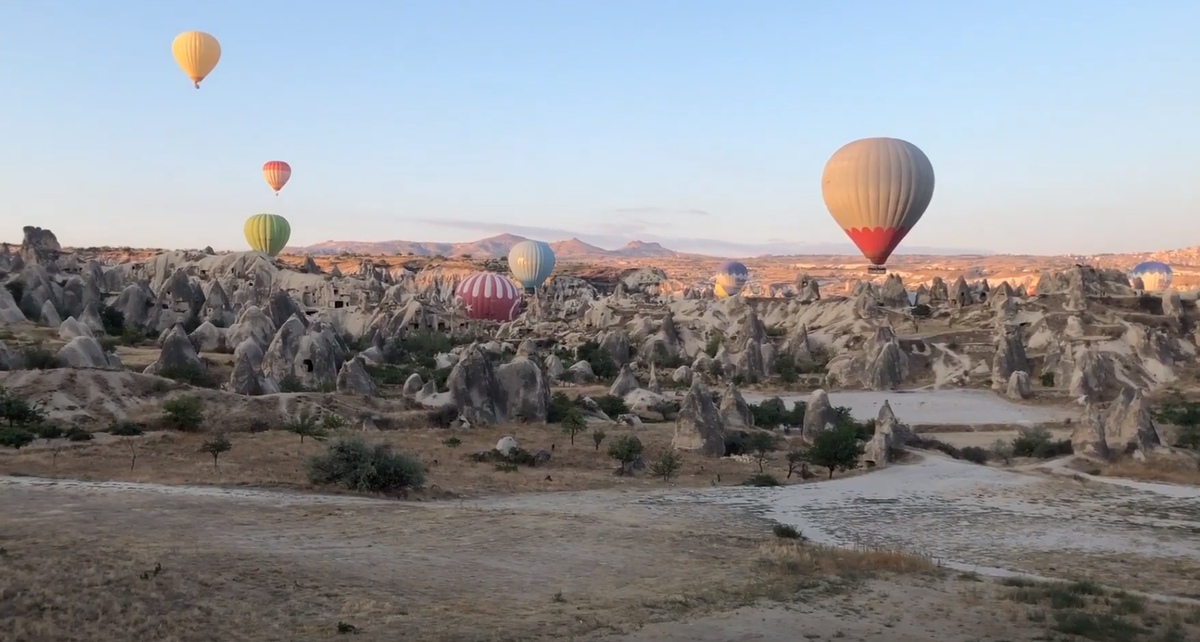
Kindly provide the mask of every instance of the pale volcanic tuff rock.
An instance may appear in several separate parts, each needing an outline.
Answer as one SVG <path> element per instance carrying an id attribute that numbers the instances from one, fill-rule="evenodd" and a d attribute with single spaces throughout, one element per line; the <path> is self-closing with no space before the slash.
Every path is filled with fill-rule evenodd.
<path id="1" fill-rule="evenodd" d="M 706 456 L 719 457 L 725 455 L 725 429 L 721 416 L 708 391 L 698 379 L 694 379 L 687 393 L 684 397 L 675 424 L 675 430 L 672 447 L 679 450 L 697 451 Z"/>

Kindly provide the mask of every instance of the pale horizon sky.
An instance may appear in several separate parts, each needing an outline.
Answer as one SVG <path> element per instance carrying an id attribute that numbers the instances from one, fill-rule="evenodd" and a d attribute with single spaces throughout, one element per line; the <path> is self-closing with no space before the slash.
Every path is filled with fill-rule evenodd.
<path id="1" fill-rule="evenodd" d="M 841 144 L 866 136 L 892 136 L 912 141 L 931 158 L 938 180 L 932 206 L 901 248 L 964 248 L 1028 254 L 1133 252 L 1200 245 L 1198 210 L 1200 67 L 1200 4 L 1181 0 L 975 0 L 842 0 L 444 0 L 158 3 L 147 0 L 47 0 L 6 3 L 0 16 L 0 116 L 7 129 L 0 150 L 0 240 L 19 241 L 24 224 L 52 229 L 64 245 L 244 248 L 242 221 L 253 213 L 275 211 L 290 219 L 293 247 L 329 240 L 469 241 L 506 231 L 551 241 L 574 236 L 609 248 L 635 238 L 686 251 L 705 244 L 744 247 L 849 244 L 820 201 L 820 174 L 825 161 Z M 197 92 L 173 61 L 169 46 L 177 32 L 206 30 L 222 42 L 222 61 Z M 294 176 L 277 199 L 262 181 L 261 164 L 275 158 L 290 162 Z"/>

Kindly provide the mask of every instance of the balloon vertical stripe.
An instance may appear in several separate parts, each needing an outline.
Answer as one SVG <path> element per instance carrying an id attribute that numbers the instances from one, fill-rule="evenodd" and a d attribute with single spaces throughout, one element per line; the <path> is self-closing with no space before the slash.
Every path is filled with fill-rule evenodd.
<path id="1" fill-rule="evenodd" d="M 557 262 L 552 248 L 542 241 L 524 240 L 513 246 L 508 255 L 509 268 L 513 276 L 525 289 L 529 290 L 541 286 L 552 273 Z"/>

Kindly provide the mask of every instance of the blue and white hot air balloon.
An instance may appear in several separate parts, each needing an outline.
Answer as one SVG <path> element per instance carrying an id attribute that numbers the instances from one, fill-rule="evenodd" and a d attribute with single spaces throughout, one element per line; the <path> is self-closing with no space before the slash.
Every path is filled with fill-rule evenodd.
<path id="1" fill-rule="evenodd" d="M 725 261 L 718 266 L 715 278 L 714 293 L 718 299 L 738 294 L 749 279 L 749 271 L 743 263 L 736 261 Z"/>
<path id="2" fill-rule="evenodd" d="M 1128 274 L 1131 280 L 1135 278 L 1141 279 L 1145 291 L 1161 291 L 1169 288 L 1172 280 L 1172 271 L 1169 265 L 1158 261 L 1146 261 L 1136 265 Z"/>
<path id="3" fill-rule="evenodd" d="M 509 252 L 508 259 L 510 270 L 513 276 L 524 288 L 527 292 L 531 292 L 542 285 L 555 269 L 555 255 L 550 246 L 545 242 L 532 240 L 524 240 L 513 246 Z"/>

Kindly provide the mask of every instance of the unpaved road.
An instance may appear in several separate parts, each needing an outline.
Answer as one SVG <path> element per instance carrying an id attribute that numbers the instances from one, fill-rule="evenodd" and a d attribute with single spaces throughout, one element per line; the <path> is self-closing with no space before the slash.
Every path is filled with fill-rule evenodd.
<path id="1" fill-rule="evenodd" d="M 430 504 L 247 490 L 0 478 L 0 627 L 14 631 L 13 642 L 237 639 L 251 642 L 338 639 L 338 622 L 361 629 L 359 640 L 602 640 L 614 642 L 660 642 L 758 640 L 978 640 L 1031 639 L 1044 629 L 1014 614 L 1012 602 L 989 602 L 957 578 L 893 578 L 857 585 L 851 593 L 818 588 L 786 606 L 748 607 L 749 587 L 755 584 L 754 552 L 764 539 L 763 524 L 748 517 L 749 511 L 801 526 L 811 535 L 841 541 L 907 546 L 959 563 L 1012 568 L 1055 577 L 1087 575 L 1103 582 L 1179 595 L 1200 595 L 1200 510 L 1196 500 L 1107 484 L 999 471 L 930 456 L 921 462 L 839 481 L 774 490 L 556 493 Z"/>

